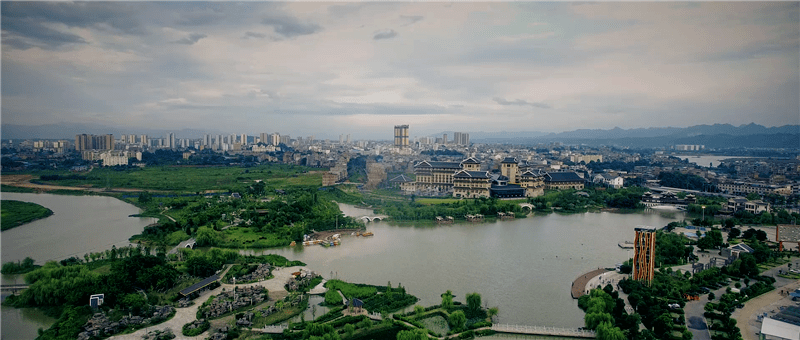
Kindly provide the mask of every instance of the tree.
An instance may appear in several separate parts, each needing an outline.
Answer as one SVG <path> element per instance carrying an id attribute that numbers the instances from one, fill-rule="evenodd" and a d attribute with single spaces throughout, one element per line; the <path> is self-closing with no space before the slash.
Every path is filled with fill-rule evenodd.
<path id="1" fill-rule="evenodd" d="M 498 307 L 492 307 L 487 310 L 487 315 L 491 321 L 494 316 L 498 315 L 499 311 Z"/>
<path id="2" fill-rule="evenodd" d="M 354 333 L 355 329 L 355 326 L 352 324 L 346 324 L 344 327 L 345 332 L 348 337 L 352 337 Z"/>
<path id="3" fill-rule="evenodd" d="M 145 299 L 141 294 L 137 293 L 131 293 L 126 295 L 120 300 L 120 304 L 122 308 L 128 309 L 135 315 L 139 315 L 144 307 L 147 305 L 147 301 Z"/>
<path id="4" fill-rule="evenodd" d="M 451 309 L 453 306 L 453 296 L 451 290 L 447 290 L 446 293 L 442 294 L 442 308 L 446 309 L 447 310 Z"/>
<path id="5" fill-rule="evenodd" d="M 330 306 L 334 306 L 343 304 L 343 299 L 340 294 L 336 290 L 330 289 L 325 294 L 325 303 Z"/>
<path id="6" fill-rule="evenodd" d="M 459 310 L 450 314 L 449 323 L 452 328 L 457 331 L 462 330 L 466 323 L 466 316 L 463 311 Z"/>
<path id="7" fill-rule="evenodd" d="M 746 198 L 749 202 L 750 201 L 760 200 L 761 198 L 761 197 L 758 193 L 752 192 L 746 196 Z"/>
<path id="8" fill-rule="evenodd" d="M 467 294 L 466 299 L 468 306 L 469 309 L 478 311 L 481 307 L 481 295 L 475 292 L 476 293 L 471 293 Z"/>
<path id="9" fill-rule="evenodd" d="M 625 340 L 627 339 L 623 331 L 619 327 L 615 327 L 610 323 L 604 322 L 597 326 L 596 335 L 597 340 Z"/>
<path id="10" fill-rule="evenodd" d="M 415 329 L 413 330 L 404 330 L 397 333 L 396 340 L 427 340 L 428 337 L 424 330 L 420 329 Z"/>
<path id="11" fill-rule="evenodd" d="M 414 308 L 416 318 L 419 319 L 423 314 L 425 310 L 422 306 L 418 305 L 415 305 Z"/>
<path id="12" fill-rule="evenodd" d="M 740 236 L 741 235 L 741 231 L 739 229 L 731 227 L 729 232 L 728 233 L 728 240 L 734 239 Z M 732 221 L 729 219 L 727 220 L 726 221 L 726 227 L 728 223 L 728 221 Z"/>

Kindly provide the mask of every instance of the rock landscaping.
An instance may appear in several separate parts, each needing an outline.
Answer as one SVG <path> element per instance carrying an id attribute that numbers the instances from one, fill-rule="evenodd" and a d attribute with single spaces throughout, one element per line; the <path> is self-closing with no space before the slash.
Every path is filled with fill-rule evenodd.
<path id="1" fill-rule="evenodd" d="M 313 271 L 307 271 L 303 270 L 294 275 L 288 279 L 285 288 L 289 291 L 296 291 L 302 288 L 309 286 L 311 280 L 315 278 L 321 276 Z"/>
<path id="2" fill-rule="evenodd" d="M 248 286 L 243 287 L 237 287 L 234 300 L 234 290 L 226 291 L 213 298 L 207 306 L 201 307 L 202 314 L 207 318 L 215 318 L 232 311 L 248 306 L 260 303 L 268 299 L 268 295 L 266 289 L 262 286 Z"/>
<path id="3" fill-rule="evenodd" d="M 242 283 L 251 282 L 255 282 L 260 281 L 266 279 L 271 275 L 271 271 L 274 267 L 267 263 L 263 263 L 258 265 L 258 266 L 252 273 L 244 275 L 238 278 L 237 277 L 237 282 Z M 228 283 L 234 283 L 232 277 Z"/>
<path id="4" fill-rule="evenodd" d="M 93 337 L 103 337 L 115 334 L 131 326 L 135 327 L 141 325 L 149 325 L 158 323 L 167 319 L 174 313 L 175 309 L 171 306 L 153 306 L 151 317 L 133 316 L 125 316 L 117 322 L 111 322 L 104 313 L 97 313 L 92 316 L 83 327 L 84 331 L 79 333 L 77 340 L 87 340 Z"/>

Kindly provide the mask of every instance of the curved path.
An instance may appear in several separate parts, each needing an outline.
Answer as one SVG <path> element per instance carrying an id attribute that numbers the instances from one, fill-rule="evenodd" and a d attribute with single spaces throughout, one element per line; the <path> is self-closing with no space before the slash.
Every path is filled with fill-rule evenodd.
<path id="1" fill-rule="evenodd" d="M 208 331 L 194 337 L 187 337 L 181 334 L 183 325 L 196 320 L 196 313 L 202 303 L 207 300 L 209 296 L 219 294 L 223 288 L 227 290 L 232 289 L 234 285 L 230 284 L 222 284 L 221 286 L 209 291 L 202 293 L 198 298 L 194 299 L 195 304 L 191 306 L 183 308 L 176 308 L 175 316 L 169 320 L 157 325 L 140 329 L 130 334 L 123 334 L 110 337 L 107 339 L 122 340 L 141 340 L 144 335 L 151 331 L 158 329 L 158 330 L 171 329 L 176 338 L 174 339 L 204 339 L 208 337 Z M 284 287 L 291 274 L 306 268 L 299 266 L 285 268 L 277 267 L 273 272 L 274 278 L 265 281 L 243 284 L 238 284 L 235 286 L 253 286 L 258 285 L 263 286 L 268 289 L 269 295 L 269 299 L 276 301 L 284 298 L 288 293 Z M 232 319 L 232 315 L 224 318 L 210 321 L 213 323 L 218 323 L 214 321 Z M 224 276 L 224 271 L 220 276 Z"/>
<path id="2" fill-rule="evenodd" d="M 576 299 L 586 294 L 587 285 L 590 281 L 590 280 L 599 275 L 608 271 L 608 269 L 600 268 L 580 276 L 573 281 L 571 289 L 572 297 Z"/>

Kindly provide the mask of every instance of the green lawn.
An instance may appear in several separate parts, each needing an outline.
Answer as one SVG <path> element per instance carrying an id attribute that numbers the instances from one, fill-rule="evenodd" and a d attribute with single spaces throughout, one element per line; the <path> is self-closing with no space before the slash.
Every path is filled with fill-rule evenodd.
<path id="1" fill-rule="evenodd" d="M 415 202 L 426 205 L 433 205 L 437 204 L 454 203 L 459 201 L 462 199 L 452 198 L 416 198 Z"/>
<path id="2" fill-rule="evenodd" d="M 33 203 L 10 200 L 3 200 L 0 204 L 0 217 L 1 221 L 0 225 L 0 229 L 4 231 L 38 219 L 47 217 L 53 214 L 52 210 L 49 209 L 37 204 Z"/>
<path id="3" fill-rule="evenodd" d="M 253 184 L 258 180 L 264 181 L 268 188 L 280 188 L 292 186 L 301 186 L 320 185 L 322 180 L 322 170 L 298 166 L 278 164 L 271 164 L 254 167 L 207 167 L 159 166 L 119 170 L 108 168 L 96 168 L 89 172 L 75 174 L 67 173 L 47 173 L 50 177 L 57 174 L 58 178 L 50 180 L 38 180 L 42 183 L 74 186 L 125 188 L 132 188 L 157 191 L 204 192 L 210 190 L 228 190 L 237 191 Z"/>

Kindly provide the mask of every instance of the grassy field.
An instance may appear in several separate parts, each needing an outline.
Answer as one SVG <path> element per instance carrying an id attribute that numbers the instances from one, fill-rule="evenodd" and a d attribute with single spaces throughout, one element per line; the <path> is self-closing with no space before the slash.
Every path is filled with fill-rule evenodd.
<path id="1" fill-rule="evenodd" d="M 417 198 L 419 199 L 415 199 L 415 202 L 426 205 L 442 204 L 449 203 L 454 203 L 459 201 L 462 199 L 452 198 Z"/>
<path id="2" fill-rule="evenodd" d="M 35 220 L 47 217 L 53 214 L 51 210 L 40 205 L 33 203 L 10 200 L 3 200 L 0 205 L 1 230 L 7 230 Z"/>
<path id="3" fill-rule="evenodd" d="M 280 188 L 294 186 L 308 186 L 321 184 L 323 172 L 318 169 L 289 165 L 272 164 L 253 167 L 199 167 L 177 166 L 161 166 L 118 170 L 111 168 L 96 168 L 89 172 L 73 174 L 69 173 L 42 173 L 37 175 L 48 176 L 58 175 L 58 179 L 46 180 L 39 180 L 40 183 L 70 186 L 124 188 L 131 188 L 158 191 L 184 192 L 193 193 L 214 190 L 238 191 L 260 180 L 264 182 L 268 188 Z"/>

